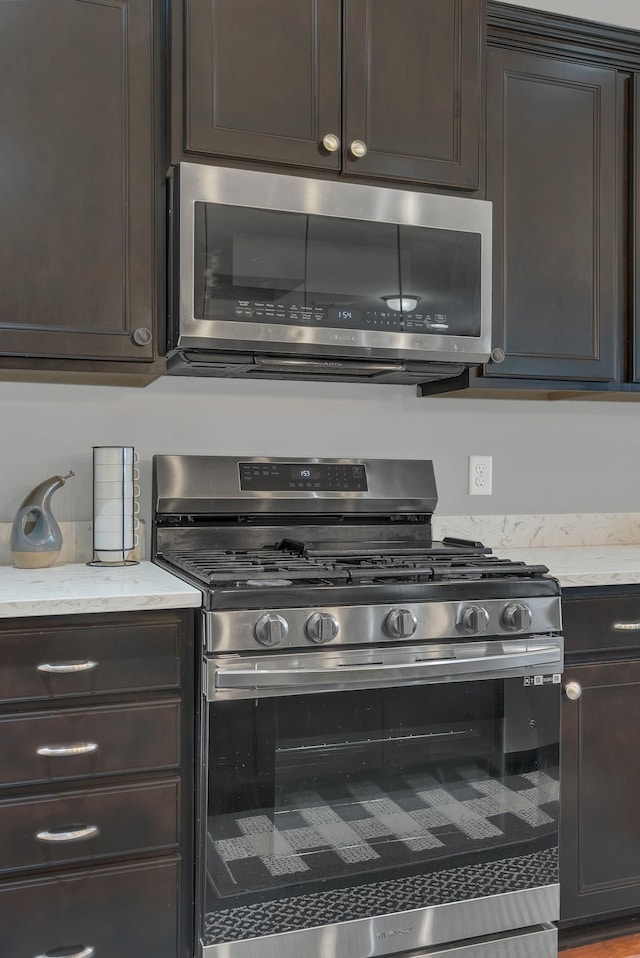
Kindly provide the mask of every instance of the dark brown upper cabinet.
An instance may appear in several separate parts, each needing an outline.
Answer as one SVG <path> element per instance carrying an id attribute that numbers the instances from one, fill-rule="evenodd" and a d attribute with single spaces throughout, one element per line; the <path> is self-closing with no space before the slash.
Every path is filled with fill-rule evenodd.
<path id="1" fill-rule="evenodd" d="M 620 305 L 619 261 L 622 235 L 618 218 L 618 164 L 624 137 L 617 124 L 617 71 L 514 50 L 490 49 L 487 61 L 487 196 L 493 203 L 494 242 L 493 299 L 493 344 L 505 352 L 505 361 L 487 365 L 484 375 L 490 377 L 613 382 L 616 378 L 617 334 Z"/>
<path id="2" fill-rule="evenodd" d="M 592 398 L 640 391 L 640 245 L 635 238 L 640 228 L 640 32 L 489 1 L 487 10 L 486 113 L 486 199 L 493 201 L 493 353 L 491 362 L 466 372 L 455 381 L 422 386 L 423 394 L 447 393 L 469 397 Z"/>
<path id="3" fill-rule="evenodd" d="M 184 17 L 174 11 L 173 161 L 195 154 L 325 170 L 343 174 L 472 190 L 478 189 L 483 75 L 484 0 L 211 0 L 184 0 Z M 183 70 L 179 65 L 182 50 L 185 58 Z"/>
<path id="4" fill-rule="evenodd" d="M 359 175 L 435 184 L 456 188 L 476 189 L 479 185 L 479 169 L 484 23 L 484 6 L 475 0 L 345 0 L 344 117 L 344 171 Z M 367 151 L 363 157 L 357 155 L 359 142 L 365 144 Z"/>
<path id="5" fill-rule="evenodd" d="M 630 297 L 633 335 L 632 339 L 630 379 L 632 383 L 640 385 L 640 54 L 638 72 L 633 75 L 631 81 L 633 89 L 632 100 L 633 106 L 632 145 L 632 171 L 631 175 L 632 193 L 631 221 L 629 238 L 630 248 L 629 259 L 631 272 Z"/>
<path id="6" fill-rule="evenodd" d="M 152 0 L 5 0 L 0 5 L 0 132 L 2 164 L 0 199 L 0 367 L 14 359 L 36 368 L 39 359 L 75 361 L 75 370 L 101 369 L 91 362 L 150 363 L 156 355 L 154 328 L 158 305 L 155 285 L 154 130 L 154 26 Z"/>
<path id="7" fill-rule="evenodd" d="M 340 138 L 341 0 L 186 0 L 186 115 L 185 146 L 188 151 L 338 170 L 341 152 L 323 147 L 325 137 Z M 326 140 L 330 148 L 336 143 Z"/>

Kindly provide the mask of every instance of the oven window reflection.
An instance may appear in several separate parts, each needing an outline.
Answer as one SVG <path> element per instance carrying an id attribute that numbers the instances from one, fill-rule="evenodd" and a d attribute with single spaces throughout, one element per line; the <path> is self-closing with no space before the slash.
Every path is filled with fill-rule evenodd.
<path id="1" fill-rule="evenodd" d="M 523 689 L 523 678 L 506 681 L 486 681 L 221 703 L 213 706 L 210 719 L 207 858 L 208 910 L 314 891 L 358 885 L 485 861 L 506 860 L 557 846 L 558 758 L 557 687 Z"/>

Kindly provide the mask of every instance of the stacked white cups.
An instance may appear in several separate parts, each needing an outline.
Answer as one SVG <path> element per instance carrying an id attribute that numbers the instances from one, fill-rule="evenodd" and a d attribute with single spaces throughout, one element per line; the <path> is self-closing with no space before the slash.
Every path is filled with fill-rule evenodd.
<path id="1" fill-rule="evenodd" d="M 93 535 L 94 561 L 122 564 L 127 560 L 127 554 L 139 543 L 137 534 L 140 490 L 138 485 L 139 471 L 136 466 L 138 459 L 133 446 L 93 446 L 93 507 L 94 522 Z"/>

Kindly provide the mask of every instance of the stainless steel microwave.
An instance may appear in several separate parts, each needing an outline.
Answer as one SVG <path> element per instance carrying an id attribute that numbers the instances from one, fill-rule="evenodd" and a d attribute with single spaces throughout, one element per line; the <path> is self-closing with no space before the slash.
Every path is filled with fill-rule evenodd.
<path id="1" fill-rule="evenodd" d="M 171 312 L 168 343 L 168 371 L 175 374 L 417 383 L 456 376 L 468 365 L 486 362 L 491 352 L 491 204 L 486 201 L 286 175 L 183 163 L 175 170 L 171 192 Z"/>

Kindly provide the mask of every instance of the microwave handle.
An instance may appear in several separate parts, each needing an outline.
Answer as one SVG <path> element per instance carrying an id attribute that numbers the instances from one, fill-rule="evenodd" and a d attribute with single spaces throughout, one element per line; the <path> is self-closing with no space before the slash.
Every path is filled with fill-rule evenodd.
<path id="1" fill-rule="evenodd" d="M 547 673 L 560 673 L 562 669 L 562 654 L 556 644 L 545 648 L 480 656 L 472 655 L 423 661 L 397 662 L 342 666 L 330 668 L 266 668 L 254 669 L 212 666 L 207 697 L 211 701 L 217 693 L 226 691 L 245 692 L 251 697 L 267 694 L 298 694 L 304 691 L 323 692 L 352 690 L 409 684 L 472 680 L 479 678 L 508 678 L 527 674 L 532 667 L 544 666 Z"/>
<path id="2" fill-rule="evenodd" d="M 347 359 L 325 360 L 289 357 L 264 356 L 254 355 L 254 363 L 259 366 L 284 368 L 291 367 L 302 370 L 307 369 L 325 369 L 329 370 L 333 367 L 357 367 L 358 371 L 373 373 L 396 372 L 406 370 L 405 363 L 381 362 L 370 362 L 359 360 L 351 361 Z"/>

